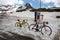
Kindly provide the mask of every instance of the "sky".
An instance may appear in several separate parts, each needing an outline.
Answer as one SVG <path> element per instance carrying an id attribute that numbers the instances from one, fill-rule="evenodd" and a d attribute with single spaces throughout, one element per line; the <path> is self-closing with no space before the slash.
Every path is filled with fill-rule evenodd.
<path id="1" fill-rule="evenodd" d="M 60 7 L 60 0 L 0 0 L 0 5 L 6 5 L 19 6 L 27 4 L 25 3 L 30 3 L 32 7 L 37 8 L 41 8 L 39 7 L 44 8 L 56 7 Z M 40 5 L 41 5 L 41 6 L 40 7 Z"/>

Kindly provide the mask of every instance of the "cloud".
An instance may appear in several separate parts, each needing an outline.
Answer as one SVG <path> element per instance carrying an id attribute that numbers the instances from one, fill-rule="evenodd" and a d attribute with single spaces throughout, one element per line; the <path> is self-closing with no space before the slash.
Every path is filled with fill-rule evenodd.
<path id="1" fill-rule="evenodd" d="M 48 6 L 49 9 L 51 6 Z"/>
<path id="2" fill-rule="evenodd" d="M 25 2 L 23 0 L 19 0 L 18 3 L 19 4 L 23 4 Z"/>
<path id="3" fill-rule="evenodd" d="M 42 3 L 47 3 L 54 2 L 55 4 L 56 0 L 41 0 Z"/>
<path id="4" fill-rule="evenodd" d="M 42 3 L 48 3 L 53 2 L 54 4 L 54 6 L 59 7 L 60 7 L 60 0 L 41 0 Z"/>
<path id="5" fill-rule="evenodd" d="M 25 2 L 23 0 L 19 0 L 19 3 L 18 0 L 0 0 L 0 5 L 11 5 L 16 3 L 19 4 L 23 4 Z"/>
<path id="6" fill-rule="evenodd" d="M 56 7 L 60 7 L 60 0 L 55 0 L 54 4 Z"/>

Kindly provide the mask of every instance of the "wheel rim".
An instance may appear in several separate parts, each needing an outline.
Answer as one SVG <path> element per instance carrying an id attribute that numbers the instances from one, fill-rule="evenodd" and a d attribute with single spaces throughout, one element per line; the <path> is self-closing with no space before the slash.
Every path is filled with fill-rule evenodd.
<path id="1" fill-rule="evenodd" d="M 18 23 L 15 23 L 15 27 L 19 26 L 18 25 Z"/>
<path id="2" fill-rule="evenodd" d="M 26 27 L 27 29 L 29 25 L 30 24 L 27 23 L 23 24 L 24 29 Z"/>
<path id="3" fill-rule="evenodd" d="M 29 27 L 30 32 L 31 31 L 35 31 L 35 24 L 31 24 Z"/>
<path id="4" fill-rule="evenodd" d="M 41 33 L 45 35 L 51 35 L 52 31 L 50 27 L 48 25 L 47 27 L 43 27 L 41 30 Z"/>
<path id="5" fill-rule="evenodd" d="M 21 28 L 19 24 L 17 23 L 19 22 L 15 23 L 15 27 Z"/>

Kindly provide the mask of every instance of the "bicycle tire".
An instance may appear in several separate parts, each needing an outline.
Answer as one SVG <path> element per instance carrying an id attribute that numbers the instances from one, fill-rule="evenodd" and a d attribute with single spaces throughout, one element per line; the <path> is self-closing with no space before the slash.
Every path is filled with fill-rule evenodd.
<path id="1" fill-rule="evenodd" d="M 18 22 L 16 22 L 15 25 L 16 28 L 18 23 Z"/>
<path id="2" fill-rule="evenodd" d="M 27 22 L 22 26 L 26 27 L 30 26 L 29 25 Z"/>
<path id="3" fill-rule="evenodd" d="M 33 27 L 35 27 L 35 24 L 31 24 L 31 26 L 30 24 L 28 28 L 30 29 L 28 30 L 32 30 Z M 31 27 L 32 27 L 32 28 L 31 29 Z"/>
<path id="4" fill-rule="evenodd" d="M 47 28 L 46 27 L 49 28 L 50 32 L 48 35 L 51 35 L 52 34 L 52 30 L 49 26 L 45 26 L 45 27 L 42 27 L 41 30 L 42 35 L 44 35 L 43 30 L 43 28 Z M 45 29 L 45 31 L 46 31 L 46 30 Z"/>

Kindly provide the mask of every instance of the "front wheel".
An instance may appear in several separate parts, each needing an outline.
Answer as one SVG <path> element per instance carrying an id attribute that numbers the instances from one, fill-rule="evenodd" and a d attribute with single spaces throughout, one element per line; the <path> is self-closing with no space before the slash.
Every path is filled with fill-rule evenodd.
<path id="1" fill-rule="evenodd" d="M 22 25 L 24 28 L 28 28 L 29 24 L 26 22 Z"/>
<path id="2" fill-rule="evenodd" d="M 48 34 L 46 35 L 51 35 L 52 33 L 52 29 L 48 26 L 44 27 L 41 28 L 41 32 L 43 35 Z"/>

